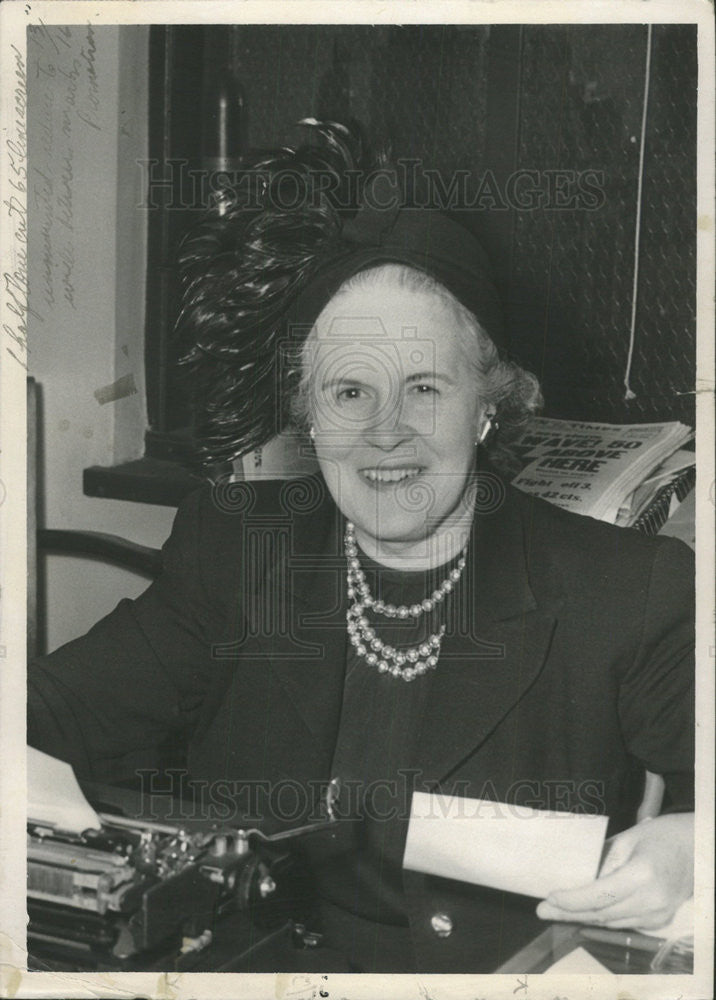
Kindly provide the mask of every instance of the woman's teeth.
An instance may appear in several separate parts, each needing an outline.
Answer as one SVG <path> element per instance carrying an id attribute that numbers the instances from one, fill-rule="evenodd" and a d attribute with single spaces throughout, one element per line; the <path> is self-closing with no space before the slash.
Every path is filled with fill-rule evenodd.
<path id="1" fill-rule="evenodd" d="M 368 469 L 362 470 L 362 474 L 368 479 L 373 482 L 390 483 L 398 482 L 408 478 L 411 478 L 419 474 L 421 470 L 418 466 L 414 468 L 388 469 Z"/>

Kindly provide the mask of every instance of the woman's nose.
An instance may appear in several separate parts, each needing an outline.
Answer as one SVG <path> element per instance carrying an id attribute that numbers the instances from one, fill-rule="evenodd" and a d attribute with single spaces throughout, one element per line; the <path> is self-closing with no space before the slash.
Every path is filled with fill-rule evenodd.
<path id="1" fill-rule="evenodd" d="M 365 429 L 364 436 L 367 442 L 385 451 L 389 451 L 414 436 L 415 430 L 406 419 L 402 400 L 397 400 L 388 405 L 382 406 Z"/>

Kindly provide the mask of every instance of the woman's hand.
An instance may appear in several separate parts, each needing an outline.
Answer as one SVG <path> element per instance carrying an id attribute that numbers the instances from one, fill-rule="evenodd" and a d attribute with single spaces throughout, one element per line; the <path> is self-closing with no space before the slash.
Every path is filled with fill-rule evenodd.
<path id="1" fill-rule="evenodd" d="M 537 906 L 537 915 L 543 919 L 571 921 L 614 928 L 632 928 L 657 929 L 670 921 L 679 905 L 693 894 L 694 826 L 694 813 L 678 813 L 646 820 L 614 837 L 599 876 L 593 883 L 574 889 L 553 892 Z"/>

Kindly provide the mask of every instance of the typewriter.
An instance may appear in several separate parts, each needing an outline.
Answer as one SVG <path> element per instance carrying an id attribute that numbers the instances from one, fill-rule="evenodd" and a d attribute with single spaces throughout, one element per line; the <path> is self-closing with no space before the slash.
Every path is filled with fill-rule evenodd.
<path id="1" fill-rule="evenodd" d="M 276 971 L 279 954 L 286 954 L 286 946 L 309 946 L 315 942 L 301 921 L 310 900 L 310 886 L 291 849 L 297 838 L 321 832 L 330 838 L 342 823 L 335 819 L 329 801 L 327 819 L 268 835 L 260 830 L 191 821 L 172 823 L 126 816 L 117 811 L 94 813 L 98 821 L 84 829 L 63 829 L 63 823 L 28 818 L 28 935 L 29 967 L 34 970 L 95 971 Z"/>

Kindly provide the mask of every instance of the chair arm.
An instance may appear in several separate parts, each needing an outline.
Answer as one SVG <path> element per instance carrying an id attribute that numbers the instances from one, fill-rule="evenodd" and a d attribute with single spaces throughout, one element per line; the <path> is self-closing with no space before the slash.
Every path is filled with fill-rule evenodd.
<path id="1" fill-rule="evenodd" d="M 37 536 L 38 548 L 42 551 L 56 552 L 82 556 L 93 556 L 153 578 L 160 572 L 162 563 L 161 550 L 130 541 L 115 535 L 95 531 L 68 529 L 45 529 L 38 529 Z"/>

